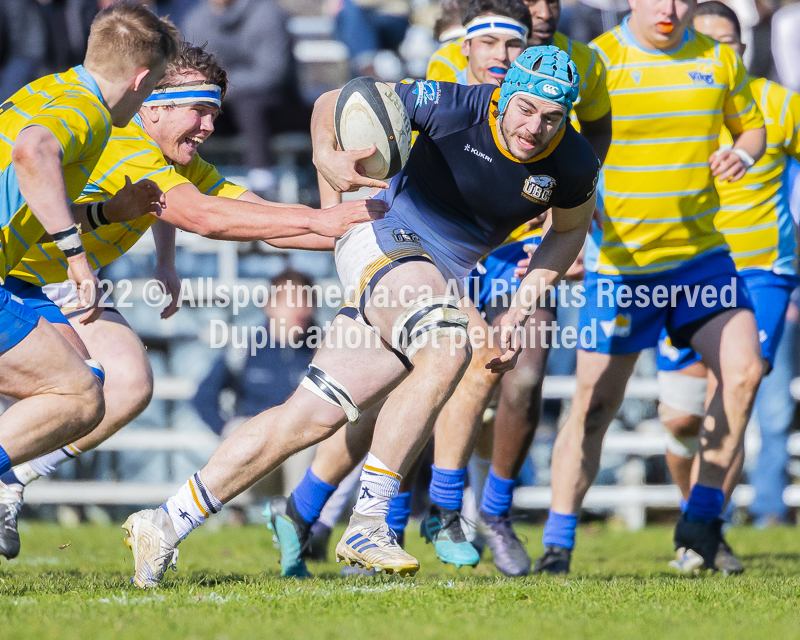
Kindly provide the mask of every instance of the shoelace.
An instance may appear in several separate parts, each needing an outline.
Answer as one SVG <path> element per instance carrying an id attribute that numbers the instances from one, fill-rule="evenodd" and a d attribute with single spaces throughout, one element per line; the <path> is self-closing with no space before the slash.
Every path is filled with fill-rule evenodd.
<path id="1" fill-rule="evenodd" d="M 162 575 L 166 572 L 166 570 L 171 568 L 173 571 L 177 572 L 177 562 L 179 554 L 179 550 L 176 548 L 157 558 L 156 557 L 156 562 L 161 566 L 163 566 Z M 164 562 L 165 559 L 169 559 Z"/>
<path id="2" fill-rule="evenodd" d="M 462 522 L 473 528 L 476 528 L 476 524 L 463 516 L 461 512 L 454 512 L 441 519 L 441 531 L 446 531 L 455 523 L 459 524 L 450 534 L 450 539 L 455 543 L 460 543 L 467 542 L 467 540 L 462 527 L 460 526 Z"/>

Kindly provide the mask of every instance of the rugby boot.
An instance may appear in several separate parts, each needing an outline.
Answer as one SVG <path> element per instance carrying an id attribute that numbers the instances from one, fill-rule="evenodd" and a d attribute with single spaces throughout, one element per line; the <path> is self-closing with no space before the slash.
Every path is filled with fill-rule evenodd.
<path id="1" fill-rule="evenodd" d="M 135 573 L 131 581 L 140 588 L 149 588 L 158 586 L 167 568 L 171 567 L 176 570 L 179 540 L 168 514 L 163 507 L 152 510 L 143 510 L 130 515 L 122 527 L 128 533 L 124 540 L 133 552 Z"/>
<path id="2" fill-rule="evenodd" d="M 494 564 L 500 572 L 509 577 L 521 577 L 529 574 L 531 567 L 531 559 L 515 532 L 510 517 L 491 515 L 481 512 L 481 517 L 484 523 L 483 536 L 492 553 Z"/>
<path id="3" fill-rule="evenodd" d="M 331 533 L 331 528 L 319 521 L 317 521 L 311 526 L 309 547 L 307 559 L 322 562 L 328 561 L 328 549 Z"/>
<path id="4" fill-rule="evenodd" d="M 670 562 L 670 566 L 682 572 L 694 572 L 703 569 L 715 569 L 715 560 L 722 542 L 721 521 L 717 520 L 707 523 L 687 520 L 686 514 L 683 514 L 676 526 L 674 533 L 674 545 L 676 553 L 676 560 Z"/>
<path id="5" fill-rule="evenodd" d="M 18 484 L 11 485 L 0 482 L 0 555 L 10 560 L 17 557 L 20 551 L 20 540 L 18 530 L 18 515 L 23 503 L 23 486 Z"/>
<path id="6" fill-rule="evenodd" d="M 433 503 L 420 524 L 420 535 L 429 543 L 433 544 L 437 557 L 445 563 L 453 564 L 458 568 L 465 566 L 476 566 L 480 560 L 480 556 L 475 548 L 466 538 L 461 525 L 461 511 L 448 510 Z"/>
<path id="7" fill-rule="evenodd" d="M 397 573 L 401 576 L 414 575 L 419 569 L 419 562 L 412 556 L 404 551 L 397 541 L 397 537 L 382 518 L 364 516 L 354 511 L 344 535 L 336 547 L 337 561 L 343 561 L 350 565 L 357 565 L 367 570 L 373 569 L 391 574 Z"/>
<path id="8" fill-rule="evenodd" d="M 267 527 L 274 533 L 274 538 L 281 553 L 280 563 L 282 576 L 286 577 L 307 578 L 312 576 L 306 566 L 304 555 L 308 550 L 310 543 L 311 524 L 307 523 L 296 511 L 293 498 L 276 497 L 268 500 L 262 514 L 267 520 Z"/>
<path id="9" fill-rule="evenodd" d="M 535 574 L 541 574 L 545 573 L 552 574 L 568 574 L 570 570 L 572 550 L 562 547 L 554 545 L 547 545 L 544 549 L 544 553 L 536 562 L 533 570 Z"/>

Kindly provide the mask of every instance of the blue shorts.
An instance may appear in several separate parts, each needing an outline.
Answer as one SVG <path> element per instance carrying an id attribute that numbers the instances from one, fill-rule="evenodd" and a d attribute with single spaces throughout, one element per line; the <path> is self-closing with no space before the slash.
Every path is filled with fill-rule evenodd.
<path id="1" fill-rule="evenodd" d="M 528 257 L 523 247 L 530 244 L 537 245 L 541 242 L 541 237 L 533 237 L 528 239 L 503 245 L 493 251 L 480 262 L 482 268 L 476 269 L 470 274 L 470 284 L 468 290 L 479 311 L 483 312 L 490 323 L 509 308 L 511 300 L 519 285 L 521 280 L 513 275 L 518 262 Z"/>
<path id="2" fill-rule="evenodd" d="M 0 285 L 0 353 L 5 353 L 24 339 L 36 326 L 39 321 L 40 317 L 35 310 L 27 306 L 17 297 L 7 291 L 4 287 Z"/>
<path id="3" fill-rule="evenodd" d="M 39 316 L 45 319 L 52 324 L 69 324 L 69 322 L 55 303 L 50 300 L 44 292 L 41 287 L 34 285 L 13 277 L 7 277 L 3 286 L 10 293 L 21 299 L 26 307 L 33 309 L 37 312 Z"/>
<path id="4" fill-rule="evenodd" d="M 768 361 L 770 369 L 773 365 L 776 351 L 784 330 L 786 312 L 792 292 L 798 285 L 798 277 L 791 275 L 781 275 L 757 269 L 749 269 L 739 273 L 747 287 L 754 308 L 762 350 L 763 357 Z M 701 356 L 691 348 L 678 348 L 673 345 L 667 334 L 663 332 L 658 345 L 657 366 L 660 371 L 677 371 L 701 360 Z"/>
<path id="5" fill-rule="evenodd" d="M 580 311 L 581 336 L 579 344 L 580 349 L 607 354 L 620 354 L 635 353 L 657 345 L 664 328 L 676 346 L 687 347 L 692 334 L 703 320 L 728 309 L 737 308 L 753 309 L 747 288 L 736 271 L 734 263 L 726 251 L 718 251 L 694 259 L 679 267 L 659 273 L 635 275 L 603 275 L 592 272 L 587 273 L 584 283 L 585 302 Z"/>

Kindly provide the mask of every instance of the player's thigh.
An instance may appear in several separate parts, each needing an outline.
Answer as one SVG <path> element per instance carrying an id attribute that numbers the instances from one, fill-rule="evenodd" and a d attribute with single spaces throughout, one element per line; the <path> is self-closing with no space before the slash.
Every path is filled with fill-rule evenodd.
<path id="1" fill-rule="evenodd" d="M 0 393 L 17 399 L 21 399 L 44 393 L 63 393 L 67 394 L 89 392 L 93 391 L 94 377 L 82 358 L 59 333 L 53 326 L 41 318 L 34 328 L 18 343 L 0 355 Z"/>
<path id="2" fill-rule="evenodd" d="M 374 331 L 358 320 L 341 313 L 336 316 L 313 359 L 312 365 L 323 372 L 337 388 L 346 391 L 358 409 L 364 411 L 386 396 L 408 373 L 408 369 L 396 354 L 386 347 Z M 325 382 L 308 384 L 309 375 L 289 400 L 289 405 L 320 424 L 339 425 L 345 421 L 345 413 L 343 409 L 325 398 L 327 387 Z"/>
<path id="3" fill-rule="evenodd" d="M 107 386 L 117 385 L 125 381 L 125 385 L 139 390 L 148 397 L 152 393 L 153 375 L 147 353 L 142 342 L 118 310 L 110 309 L 104 311 L 98 320 L 87 324 L 80 324 L 77 315 L 70 318 L 71 326 L 86 346 L 91 357 L 99 361 L 105 369 Z"/>
<path id="4" fill-rule="evenodd" d="M 691 339 L 692 347 L 702 356 L 703 360 L 716 377 L 725 383 L 726 378 L 742 376 L 753 379 L 761 377 L 762 368 L 766 368 L 766 362 L 762 357 L 762 351 L 755 316 L 752 310 L 745 308 L 735 308 L 714 315 L 694 332 Z"/>

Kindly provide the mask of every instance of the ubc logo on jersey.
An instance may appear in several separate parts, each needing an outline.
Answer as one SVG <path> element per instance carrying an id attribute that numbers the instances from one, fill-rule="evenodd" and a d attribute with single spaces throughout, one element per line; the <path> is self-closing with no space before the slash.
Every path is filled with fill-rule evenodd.
<path id="1" fill-rule="evenodd" d="M 555 179 L 546 175 L 539 175 L 537 176 L 529 176 L 526 180 L 523 189 L 522 195 L 528 199 L 541 204 L 548 204 L 556 183 Z"/>
<path id="2" fill-rule="evenodd" d="M 418 81 L 413 92 L 417 96 L 415 106 L 416 107 L 424 106 L 431 102 L 435 104 L 438 103 L 440 94 L 439 89 L 439 83 L 434 81 Z"/>
<path id="3" fill-rule="evenodd" d="M 607 338 L 616 337 L 624 338 L 629 336 L 631 332 L 631 313 L 626 313 L 624 314 L 618 314 L 613 320 L 607 321 L 600 321 L 600 325 Z"/>
<path id="4" fill-rule="evenodd" d="M 699 84 L 714 85 L 714 77 L 713 70 L 710 65 L 699 65 L 697 69 L 693 71 L 686 72 L 695 84 Z"/>
<path id="5" fill-rule="evenodd" d="M 420 237 L 412 231 L 406 229 L 398 228 L 393 230 L 392 236 L 397 244 L 406 243 L 411 243 L 421 245 Z"/>

